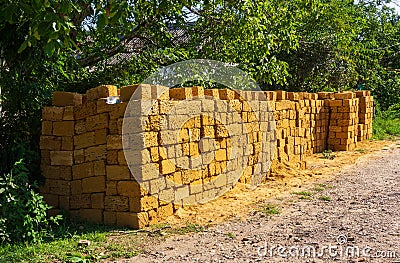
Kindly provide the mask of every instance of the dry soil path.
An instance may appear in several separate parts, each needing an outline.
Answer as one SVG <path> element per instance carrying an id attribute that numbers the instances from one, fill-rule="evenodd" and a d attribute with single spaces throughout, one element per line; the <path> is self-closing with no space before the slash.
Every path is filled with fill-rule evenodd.
<path id="1" fill-rule="evenodd" d="M 138 256 L 123 262 L 391 262 L 400 262 L 400 146 L 395 144 L 388 149 L 375 153 L 373 157 L 363 159 L 334 176 L 332 180 L 325 182 L 324 189 L 310 189 L 316 185 L 308 186 L 308 191 L 315 193 L 308 199 L 301 199 L 301 195 L 290 194 L 282 198 L 269 199 L 267 203 L 272 203 L 281 207 L 281 212 L 275 216 L 256 211 L 244 221 L 234 220 L 212 227 L 200 233 L 183 236 L 175 236 L 151 247 Z"/>

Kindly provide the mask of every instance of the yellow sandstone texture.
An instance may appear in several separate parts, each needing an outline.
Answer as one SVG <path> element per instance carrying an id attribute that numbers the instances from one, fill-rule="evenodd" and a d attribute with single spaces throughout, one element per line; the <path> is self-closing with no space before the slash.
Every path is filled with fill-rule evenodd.
<path id="1" fill-rule="evenodd" d="M 267 154 L 266 161 L 295 163 L 300 168 L 305 167 L 304 156 L 329 149 L 340 151 L 353 150 L 358 142 L 372 137 L 373 99 L 368 91 L 336 93 L 314 93 L 275 91 L 235 91 L 227 89 L 204 89 L 200 87 L 165 89 L 148 85 L 141 86 L 135 85 L 123 87 L 118 90 L 116 86 L 104 85 L 87 91 L 86 95 L 63 92 L 54 93 L 53 106 L 45 107 L 42 116 L 41 155 L 41 169 L 46 180 L 40 191 L 56 213 L 61 209 L 69 211 L 72 217 L 94 222 L 138 228 L 161 222 L 182 206 L 180 202 L 170 203 L 151 195 L 138 182 L 129 169 L 130 165 L 138 169 L 141 180 L 152 190 L 166 188 L 166 179 L 182 186 L 175 194 L 174 200 L 189 195 L 195 199 L 215 194 L 226 186 L 232 188 L 234 184 L 226 172 L 244 167 L 239 180 L 249 184 L 253 175 L 260 174 L 264 179 L 270 175 L 269 167 L 260 159 L 260 153 Z M 110 105 L 106 104 L 104 97 L 121 95 L 121 103 Z M 235 145 L 240 136 L 245 136 L 247 149 L 242 152 Z M 128 105 L 138 105 L 138 111 L 127 112 Z M 124 152 L 125 139 L 128 147 L 134 150 Z M 245 163 L 240 163 L 237 155 L 245 157 Z M 269 151 L 274 147 L 276 138 L 276 148 L 274 152 Z M 161 177 L 154 177 L 150 170 Z"/>

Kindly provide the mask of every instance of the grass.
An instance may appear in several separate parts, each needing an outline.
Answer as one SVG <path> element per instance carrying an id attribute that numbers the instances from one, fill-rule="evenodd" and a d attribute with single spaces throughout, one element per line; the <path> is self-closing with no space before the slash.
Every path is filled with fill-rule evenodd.
<path id="1" fill-rule="evenodd" d="M 185 227 L 177 228 L 173 228 L 167 231 L 167 233 L 172 234 L 179 234 L 196 233 L 201 232 L 205 230 L 205 227 L 194 223 L 188 222 L 186 222 L 186 226 Z"/>
<path id="2" fill-rule="evenodd" d="M 330 188 L 334 188 L 335 187 L 328 184 L 324 184 L 318 183 L 320 184 L 315 184 L 314 188 L 311 188 L 310 191 L 306 191 L 292 192 L 292 194 L 300 196 L 299 197 L 299 199 L 307 200 L 311 200 L 311 199 L 314 194 L 314 193 L 323 191 Z M 326 196 L 321 195 L 319 198 L 320 200 L 329 201 L 330 201 L 330 198 Z"/>
<path id="3" fill-rule="evenodd" d="M 72 223 L 69 225 L 60 226 L 53 236 L 42 242 L 37 244 L 18 244 L 10 245 L 8 244 L 0 246 L 0 262 L 53 262 L 57 261 L 62 262 L 86 262 L 96 260 L 102 258 L 112 258 L 116 255 L 119 257 L 123 255 L 117 246 L 109 246 L 107 237 L 111 231 L 115 230 L 115 228 L 99 225 L 92 225 L 86 224 L 80 225 Z M 77 247 L 78 241 L 83 239 L 91 241 L 91 245 L 85 248 Z M 139 253 L 139 250 L 133 245 L 137 242 L 132 242 L 130 249 L 133 255 Z"/>
<path id="4" fill-rule="evenodd" d="M 336 158 L 336 154 L 331 150 L 326 150 L 322 152 L 322 158 L 325 159 L 334 160 Z"/>
<path id="5" fill-rule="evenodd" d="M 384 112 L 379 112 L 375 117 L 373 121 L 373 139 L 379 140 L 388 139 L 394 139 L 399 136 L 400 136 L 400 115 L 398 109 L 394 107 Z"/>
<path id="6" fill-rule="evenodd" d="M 292 192 L 292 194 L 298 195 L 300 196 L 299 199 L 306 200 L 310 200 L 313 194 L 312 192 L 306 191 L 301 191 L 299 192 Z"/>
<path id="7" fill-rule="evenodd" d="M 317 187 L 325 189 L 328 189 L 335 188 L 335 186 L 332 186 L 328 184 L 323 184 L 319 183 L 321 184 L 315 184 L 316 186 Z"/>
<path id="8" fill-rule="evenodd" d="M 319 192 L 325 190 L 325 188 L 323 187 L 317 186 L 313 188 L 312 187 L 312 191 Z"/>
<path id="9" fill-rule="evenodd" d="M 113 260 L 124 258 L 130 258 L 142 252 L 147 244 L 151 244 L 159 240 L 165 236 L 177 234 L 186 234 L 192 232 L 199 232 L 205 229 L 203 226 L 187 222 L 185 227 L 173 228 L 166 224 L 153 226 L 143 230 L 131 230 L 124 228 L 119 228 L 85 223 L 83 224 L 68 222 L 59 227 L 56 231 L 53 236 L 40 243 L 34 244 L 6 244 L 0 245 L 0 262 L 66 262 L 97 262 L 102 259 Z M 78 247 L 79 240 L 88 240 L 92 243 L 87 247 Z"/>
<path id="10" fill-rule="evenodd" d="M 232 239 L 235 239 L 236 237 L 233 233 L 229 232 L 224 234 L 226 235 L 226 236 Z"/>
<path id="11" fill-rule="evenodd" d="M 275 206 L 271 204 L 269 204 L 264 206 L 263 206 L 260 211 L 265 214 L 268 215 L 275 215 L 280 213 L 280 209 Z"/>
<path id="12" fill-rule="evenodd" d="M 331 198 L 327 196 L 323 195 L 321 195 L 321 197 L 320 195 L 318 199 L 323 201 L 327 201 L 327 202 L 331 200 Z"/>
<path id="13" fill-rule="evenodd" d="M 314 194 L 312 192 L 306 191 L 301 191 L 299 192 L 292 192 L 292 194 L 298 195 L 306 197 L 310 197 Z"/>

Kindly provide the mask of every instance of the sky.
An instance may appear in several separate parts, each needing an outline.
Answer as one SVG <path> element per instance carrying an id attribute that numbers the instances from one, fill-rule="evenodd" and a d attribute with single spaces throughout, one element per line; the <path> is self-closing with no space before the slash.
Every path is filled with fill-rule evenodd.
<path id="1" fill-rule="evenodd" d="M 396 9 L 397 13 L 399 13 L 400 15 L 400 0 L 393 0 L 391 1 L 393 2 L 388 5 Z"/>

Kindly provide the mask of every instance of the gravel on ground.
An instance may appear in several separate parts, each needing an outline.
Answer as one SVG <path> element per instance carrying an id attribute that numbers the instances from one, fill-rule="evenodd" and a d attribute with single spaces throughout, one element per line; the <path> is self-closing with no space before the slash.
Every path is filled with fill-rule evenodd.
<path id="1" fill-rule="evenodd" d="M 389 147 L 374 154 L 372 158 L 361 158 L 355 164 L 348 167 L 321 184 L 314 184 L 302 187 L 300 192 L 293 192 L 284 196 L 267 199 L 260 205 L 260 209 L 253 212 L 245 220 L 238 218 L 210 227 L 199 233 L 173 236 L 157 244 L 150 246 L 138 256 L 119 262 L 315 262 L 400 262 L 400 145 L 393 144 Z"/>

